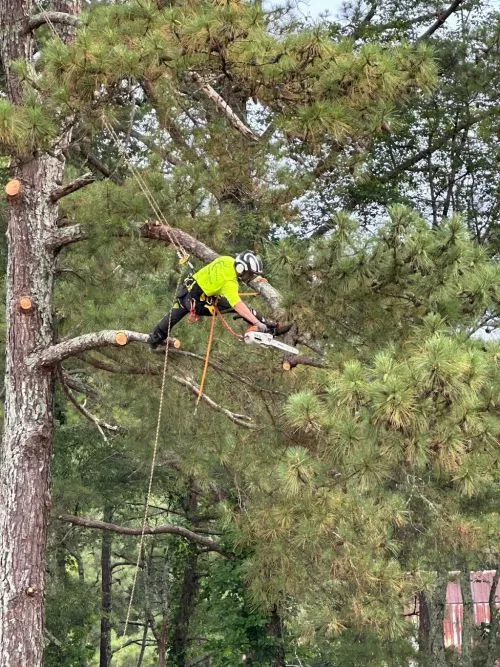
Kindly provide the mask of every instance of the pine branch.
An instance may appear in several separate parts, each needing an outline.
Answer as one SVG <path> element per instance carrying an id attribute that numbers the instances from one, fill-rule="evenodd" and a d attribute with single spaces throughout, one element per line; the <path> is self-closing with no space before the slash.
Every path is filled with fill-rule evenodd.
<path id="1" fill-rule="evenodd" d="M 73 181 L 69 183 L 59 187 L 52 191 L 50 198 L 53 203 L 55 203 L 64 197 L 65 197 L 95 182 L 95 178 L 91 174 L 87 173 L 77 178 Z"/>
<path id="2" fill-rule="evenodd" d="M 133 128 L 128 130 L 129 135 L 135 139 L 140 142 L 150 150 L 166 160 L 173 166 L 177 166 L 181 164 L 181 160 L 176 157 L 169 151 L 157 145 L 153 139 L 146 135 Z"/>
<path id="3" fill-rule="evenodd" d="M 208 84 L 203 82 L 202 76 L 194 72 L 191 75 L 192 80 L 200 86 L 200 90 L 214 103 L 218 110 L 222 112 L 232 126 L 241 134 L 251 140 L 257 142 L 259 141 L 259 137 L 253 133 L 251 129 L 247 127 L 231 108 L 227 102 Z"/>
<path id="4" fill-rule="evenodd" d="M 246 415 L 235 413 L 217 403 L 206 394 L 202 394 L 201 400 L 205 401 L 209 406 L 227 416 L 230 420 L 239 425 L 251 429 L 257 429 L 256 425 L 252 423 L 252 419 Z M 199 387 L 193 380 L 186 378 L 173 375 L 172 378 L 180 384 L 189 388 L 197 397 L 199 394 Z"/>
<path id="5" fill-rule="evenodd" d="M 231 555 L 226 551 L 216 542 L 208 538 L 198 534 L 184 527 L 171 524 L 167 524 L 154 527 L 146 525 L 144 530 L 144 534 L 149 535 L 168 534 L 177 535 L 190 541 L 201 545 L 212 551 L 217 552 L 227 557 Z M 140 536 L 143 530 L 140 527 L 136 528 L 119 525 L 89 518 L 63 514 L 57 517 L 60 521 L 83 527 L 112 532 L 125 535 Z"/>
<path id="6" fill-rule="evenodd" d="M 173 141 L 179 148 L 183 150 L 186 156 L 193 161 L 196 162 L 200 159 L 196 152 L 188 143 L 184 137 L 182 131 L 168 113 L 162 106 L 161 102 L 155 92 L 152 82 L 147 79 L 142 79 L 140 82 L 146 96 L 156 111 L 159 123 L 162 129 L 168 132 Z M 204 165 L 208 168 L 207 164 Z"/>
<path id="7" fill-rule="evenodd" d="M 432 35 L 435 31 L 441 27 L 452 13 L 454 13 L 465 0 L 454 0 L 447 10 L 438 12 L 437 19 L 434 24 L 429 27 L 427 31 L 417 38 L 416 43 Z"/>
<path id="8" fill-rule="evenodd" d="M 24 33 L 30 32 L 46 24 L 50 21 L 50 23 L 75 27 L 79 25 L 81 21 L 79 17 L 75 15 L 71 15 L 64 12 L 52 11 L 48 11 L 34 15 L 29 19 Z"/>
<path id="9" fill-rule="evenodd" d="M 103 331 L 86 334 L 58 343 L 30 356 L 27 360 L 28 365 L 32 367 L 50 366 L 67 358 L 78 354 L 87 350 L 101 347 L 112 346 L 120 347 L 130 342 L 135 342 L 148 343 L 148 335 L 143 333 L 125 330 L 103 330 Z M 126 338 L 125 343 L 117 341 L 117 337 L 122 333 Z M 175 341 L 169 338 L 169 344 L 173 345 Z"/>

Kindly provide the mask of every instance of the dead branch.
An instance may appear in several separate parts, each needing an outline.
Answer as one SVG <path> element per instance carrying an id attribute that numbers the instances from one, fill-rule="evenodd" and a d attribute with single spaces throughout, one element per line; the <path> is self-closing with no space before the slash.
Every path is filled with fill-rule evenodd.
<path id="1" fill-rule="evenodd" d="M 420 41 L 430 36 L 438 29 L 442 26 L 451 14 L 455 12 L 464 1 L 465 0 L 454 0 L 447 10 L 443 11 L 439 11 L 437 14 L 437 19 L 434 24 L 429 27 L 427 31 L 417 38 L 416 42 Z"/>
<path id="2" fill-rule="evenodd" d="M 108 424 L 91 413 L 84 405 L 80 404 L 74 396 L 69 388 L 63 373 L 61 369 L 59 369 L 58 376 L 60 383 L 64 393 L 70 401 L 81 414 L 98 428 L 104 440 L 108 441 L 102 430 L 105 430 L 116 434 L 120 429 L 116 426 Z"/>
<path id="3" fill-rule="evenodd" d="M 48 248 L 56 249 L 85 239 L 89 236 L 88 232 L 82 224 L 74 224 L 68 226 L 60 227 L 52 232 L 46 239 L 46 244 Z"/>
<path id="4" fill-rule="evenodd" d="M 51 11 L 47 11 L 43 13 L 34 15 L 29 18 L 26 26 L 25 33 L 30 32 L 46 24 L 50 21 L 49 23 L 70 26 L 78 26 L 81 22 L 80 18 L 75 15 L 71 15 L 64 12 Z"/>
<path id="5" fill-rule="evenodd" d="M 226 556 L 230 556 L 219 544 L 212 540 L 196 533 L 184 527 L 171 524 L 167 524 L 154 527 L 147 525 L 144 529 L 144 534 L 148 535 L 167 534 L 177 535 L 190 541 L 201 545 L 212 551 L 214 551 Z M 61 521 L 88 528 L 113 532 L 124 535 L 141 536 L 142 530 L 140 527 L 136 528 L 119 525 L 89 518 L 63 514 L 56 517 Z"/>
<path id="6" fill-rule="evenodd" d="M 64 372 L 63 374 L 64 380 L 68 387 L 72 390 L 90 397 L 94 398 L 98 397 L 99 393 L 96 389 L 83 381 L 79 378 L 71 374 Z"/>
<path id="7" fill-rule="evenodd" d="M 90 172 L 79 177 L 74 180 L 53 190 L 50 196 L 51 201 L 55 203 L 61 199 L 95 182 L 95 179 Z"/>
<path id="8" fill-rule="evenodd" d="M 257 429 L 256 425 L 252 423 L 252 418 L 246 415 L 235 413 L 217 403 L 207 395 L 203 393 L 201 400 L 205 401 L 212 408 L 226 415 L 230 420 L 239 425 L 251 429 Z M 176 376 L 172 376 L 174 380 L 190 389 L 197 397 L 199 394 L 199 387 L 192 379 Z"/>
<path id="9" fill-rule="evenodd" d="M 259 141 L 259 137 L 253 133 L 251 129 L 247 127 L 231 108 L 227 102 L 207 83 L 205 83 L 200 75 L 195 72 L 191 73 L 192 80 L 199 86 L 201 91 L 214 103 L 218 110 L 222 112 L 229 122 L 239 133 L 255 142 Z"/>
<path id="10" fill-rule="evenodd" d="M 137 367 L 119 365 L 101 360 L 90 354 L 82 355 L 82 359 L 98 369 L 112 373 L 136 375 L 159 375 L 160 371 L 158 367 L 145 366 Z M 230 370 L 219 363 L 209 360 L 208 365 L 217 371 L 227 375 L 250 387 L 258 392 L 263 392 L 283 396 L 288 395 L 284 392 L 259 386 L 255 384 L 248 379 Z M 170 353 L 174 356 L 182 356 L 195 359 L 204 362 L 204 356 L 186 350 L 172 349 Z"/>

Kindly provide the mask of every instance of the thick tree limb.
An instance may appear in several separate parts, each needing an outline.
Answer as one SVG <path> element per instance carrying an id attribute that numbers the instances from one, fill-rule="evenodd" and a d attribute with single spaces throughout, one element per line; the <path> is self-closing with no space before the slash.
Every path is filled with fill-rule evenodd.
<path id="1" fill-rule="evenodd" d="M 48 23 L 49 20 L 53 24 L 72 26 L 77 26 L 82 22 L 77 15 L 71 15 L 64 12 L 51 11 L 47 11 L 43 13 L 34 15 L 28 20 L 26 28 L 26 33 L 34 30 Z"/>
<path id="2" fill-rule="evenodd" d="M 71 182 L 59 187 L 52 191 L 50 197 L 52 202 L 55 203 L 64 197 L 77 191 L 82 188 L 95 182 L 95 178 L 91 174 L 87 173 L 77 178 Z"/>
<path id="3" fill-rule="evenodd" d="M 205 83 L 200 75 L 194 72 L 190 74 L 192 79 L 199 86 L 201 91 L 214 103 L 218 110 L 222 112 L 232 126 L 245 137 L 255 142 L 259 141 L 259 137 L 253 133 L 234 112 L 229 105 L 209 84 Z"/>
<path id="4" fill-rule="evenodd" d="M 117 334 L 121 333 L 125 334 L 127 338 L 127 342 L 137 342 L 148 343 L 148 335 L 140 332 L 124 330 L 105 330 L 103 331 L 86 334 L 58 343 L 37 353 L 32 354 L 27 360 L 28 365 L 33 367 L 48 366 L 90 349 L 109 346 L 121 346 L 116 339 Z M 173 344 L 173 339 L 170 339 L 170 344 Z"/>
<path id="5" fill-rule="evenodd" d="M 447 10 L 438 12 L 437 19 L 434 24 L 429 27 L 427 31 L 417 38 L 417 42 L 426 38 L 430 36 L 438 29 L 442 26 L 451 14 L 455 12 L 464 1 L 465 0 L 454 0 Z"/>
<path id="6" fill-rule="evenodd" d="M 214 551 L 226 556 L 229 555 L 219 544 L 212 540 L 196 533 L 184 527 L 171 524 L 160 525 L 159 527 L 145 526 L 144 534 L 148 535 L 167 534 L 177 535 L 190 541 L 201 545 L 212 551 Z M 140 527 L 136 528 L 118 525 L 88 518 L 69 515 L 59 515 L 58 520 L 87 528 L 113 532 L 125 535 L 140 536 L 142 532 Z"/>
<path id="7" fill-rule="evenodd" d="M 291 355 L 287 354 L 283 356 L 290 368 L 294 368 L 298 365 L 306 365 L 321 368 L 329 368 L 322 359 L 317 359 L 306 356 L 300 355 Z"/>
<path id="8" fill-rule="evenodd" d="M 82 240 L 88 238 L 88 232 L 82 224 L 74 224 L 68 226 L 60 227 L 48 236 L 46 240 L 46 245 L 54 250 L 60 247 L 74 243 Z"/>
<path id="9" fill-rule="evenodd" d="M 160 240 L 170 244 L 173 240 L 177 244 L 181 245 L 187 252 L 207 263 L 212 261 L 219 256 L 216 252 L 184 231 L 156 222 L 148 222 L 141 227 L 141 233 L 143 237 L 153 239 Z"/>
<path id="10" fill-rule="evenodd" d="M 252 419 L 246 415 L 235 413 L 217 403 L 207 395 L 203 393 L 201 400 L 205 401 L 209 406 L 227 416 L 230 420 L 239 425 L 251 429 L 256 429 L 257 427 L 252 421 Z M 187 387 L 197 396 L 199 395 L 199 386 L 194 381 L 187 378 L 176 376 L 174 374 L 173 379 L 180 384 Z"/>

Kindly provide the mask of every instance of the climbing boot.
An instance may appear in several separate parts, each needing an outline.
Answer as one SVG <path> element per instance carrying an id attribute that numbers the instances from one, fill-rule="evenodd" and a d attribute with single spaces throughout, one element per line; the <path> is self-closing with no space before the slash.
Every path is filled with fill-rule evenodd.
<path id="1" fill-rule="evenodd" d="M 150 346 L 151 350 L 155 350 L 158 346 L 165 341 L 167 337 L 165 333 L 157 326 L 148 337 L 148 343 Z"/>

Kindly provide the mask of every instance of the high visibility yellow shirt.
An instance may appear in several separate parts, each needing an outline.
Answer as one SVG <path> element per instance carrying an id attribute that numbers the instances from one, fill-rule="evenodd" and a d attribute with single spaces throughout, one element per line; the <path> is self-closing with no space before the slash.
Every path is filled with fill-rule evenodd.
<path id="1" fill-rule="evenodd" d="M 221 256 L 216 259 L 196 272 L 193 277 L 203 291 L 208 296 L 221 296 L 226 298 L 233 308 L 240 300 L 237 275 L 235 268 L 235 259 L 230 256 Z"/>

